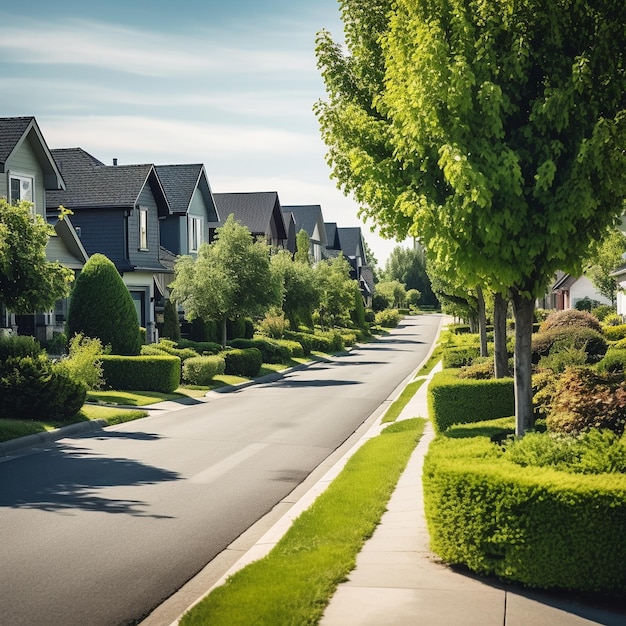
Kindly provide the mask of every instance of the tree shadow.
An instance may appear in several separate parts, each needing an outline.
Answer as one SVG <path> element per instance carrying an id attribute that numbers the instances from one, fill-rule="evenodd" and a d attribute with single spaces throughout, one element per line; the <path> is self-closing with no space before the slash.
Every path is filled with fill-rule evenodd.
<path id="1" fill-rule="evenodd" d="M 0 467 L 0 479 L 2 486 L 0 493 L 0 506 L 16 509 L 29 509 L 61 513 L 68 513 L 76 510 L 128 515 L 161 519 L 171 517 L 147 512 L 148 503 L 140 500 L 107 497 L 107 488 L 153 485 L 161 482 L 179 480 L 183 477 L 179 473 L 147 465 L 134 460 L 102 456 L 92 450 L 72 445 L 57 444 L 44 453 L 19 457 Z M 145 435 L 141 433 L 113 433 L 102 431 L 97 438 L 120 437 L 148 441 L 158 439 L 155 435 Z"/>

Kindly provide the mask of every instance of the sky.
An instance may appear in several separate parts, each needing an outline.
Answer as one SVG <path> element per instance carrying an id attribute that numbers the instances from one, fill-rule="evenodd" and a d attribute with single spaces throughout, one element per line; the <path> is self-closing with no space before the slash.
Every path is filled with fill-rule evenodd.
<path id="1" fill-rule="evenodd" d="M 339 42 L 344 34 L 337 0 L 112 0 L 106 2 L 25 0 L 0 9 L 0 116 L 34 115 L 50 148 L 81 147 L 106 164 L 153 163 L 157 164 L 204 163 L 213 192 L 276 191 L 282 205 L 320 204 L 326 222 L 337 222 L 339 227 L 359 226 L 381 269 L 397 241 L 382 239 L 357 217 L 358 204 L 345 197 L 331 178 L 313 104 L 326 96 L 314 54 L 316 33 L 326 28 Z"/>

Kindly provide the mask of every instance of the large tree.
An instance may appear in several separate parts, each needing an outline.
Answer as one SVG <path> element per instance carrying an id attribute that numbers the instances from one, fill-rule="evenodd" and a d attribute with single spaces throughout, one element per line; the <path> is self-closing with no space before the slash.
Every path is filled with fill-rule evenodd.
<path id="1" fill-rule="evenodd" d="M 426 269 L 426 257 L 424 249 L 420 244 L 416 243 L 412 248 L 397 246 L 393 249 L 385 265 L 384 280 L 397 280 L 404 284 L 407 289 L 416 289 L 420 291 L 421 295 L 421 303 L 428 305 L 437 305 L 437 300 L 432 291 L 431 284 Z"/>
<path id="2" fill-rule="evenodd" d="M 45 253 L 46 244 L 50 236 L 54 235 L 54 230 L 38 215 L 32 216 L 32 204 L 25 202 L 10 205 L 5 198 L 0 198 L 0 302 L 15 313 L 33 313 L 52 309 L 56 301 L 68 295 L 73 277 L 73 273 L 58 262 L 48 262 Z"/>
<path id="3" fill-rule="evenodd" d="M 356 295 L 360 296 L 358 283 L 350 277 L 350 263 L 341 253 L 339 256 L 328 260 L 323 260 L 315 266 L 315 281 L 319 296 L 318 310 L 322 324 L 333 326 L 337 323 L 348 320 L 350 313 L 354 308 Z"/>
<path id="4" fill-rule="evenodd" d="M 220 322 L 222 329 L 222 346 L 226 344 L 227 320 L 264 313 L 271 306 L 279 303 L 280 294 L 278 281 L 270 266 L 270 246 L 259 240 L 255 241 L 248 229 L 234 219 L 232 213 L 221 228 L 217 229 L 215 242 L 209 244 L 205 242 L 201 246 L 196 259 L 189 256 L 180 257 L 175 264 L 175 279 L 171 286 L 171 298 L 182 305 L 189 320 L 197 318 Z"/>
<path id="5" fill-rule="evenodd" d="M 384 212 L 371 202 L 367 213 L 383 223 L 402 224 L 401 216 L 410 220 L 410 227 L 439 262 L 457 267 L 467 282 L 511 298 L 516 321 L 515 373 L 517 432 L 519 436 L 532 426 L 531 341 L 534 301 L 557 269 L 579 271 L 588 248 L 619 216 L 626 193 L 626 28 L 626 4 L 612 0 L 397 0 L 392 11 L 384 14 L 387 26 L 375 43 L 376 58 L 383 57 L 384 79 L 371 106 L 382 116 L 387 154 L 371 158 L 367 172 L 369 192 L 392 201 Z M 330 118 L 338 83 L 335 79 L 329 90 L 331 105 L 321 120 L 325 139 L 334 151 L 343 152 L 347 130 L 336 130 Z M 363 175 L 362 159 L 348 157 L 342 170 L 334 166 L 334 174 L 356 186 Z M 363 52 L 346 37 L 351 59 L 342 68 L 349 67 Z M 355 2 L 341 2 L 345 13 L 360 14 Z M 388 152 L 392 149 L 398 176 L 389 173 Z M 351 130 L 362 128 L 354 117 Z"/>

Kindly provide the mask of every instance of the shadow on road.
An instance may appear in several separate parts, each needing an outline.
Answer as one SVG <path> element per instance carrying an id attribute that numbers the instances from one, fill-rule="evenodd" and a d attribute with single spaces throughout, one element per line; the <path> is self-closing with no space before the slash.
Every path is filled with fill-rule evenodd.
<path id="1" fill-rule="evenodd" d="M 178 473 L 143 464 L 137 461 L 121 458 L 105 458 L 88 449 L 67 445 L 59 445 L 45 454 L 35 454 L 14 461 L 11 466 L 20 480 L 3 478 L 0 470 L 0 480 L 3 484 L 0 493 L 0 507 L 33 509 L 68 514 L 77 509 L 85 511 L 101 512 L 164 519 L 170 517 L 147 513 L 146 503 L 140 500 L 123 499 L 106 497 L 106 488 L 149 485 L 161 482 L 178 480 L 182 478 Z M 137 433 L 107 433 L 106 436 L 118 436 L 137 439 L 153 440 L 159 437 Z M 31 480 L 38 488 L 29 489 L 27 483 Z"/>

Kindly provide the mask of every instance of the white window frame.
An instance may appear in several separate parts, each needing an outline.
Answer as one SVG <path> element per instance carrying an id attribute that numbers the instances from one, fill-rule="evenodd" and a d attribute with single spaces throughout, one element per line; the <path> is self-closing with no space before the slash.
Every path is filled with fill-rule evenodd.
<path id="1" fill-rule="evenodd" d="M 12 188 L 12 181 L 17 179 L 20 183 L 20 192 L 21 190 L 22 181 L 27 181 L 30 183 L 31 191 L 31 200 L 24 199 L 31 203 L 31 213 L 34 217 L 36 211 L 35 176 L 31 174 L 17 171 L 8 171 L 8 188 L 9 202 L 14 204 L 22 200 L 21 193 L 19 198 L 13 197 Z"/>
<path id="2" fill-rule="evenodd" d="M 202 217 L 188 216 L 189 244 L 189 252 L 198 252 L 201 245 L 204 241 L 204 221 Z"/>
<path id="3" fill-rule="evenodd" d="M 138 212 L 138 222 L 139 244 L 139 250 L 144 251 L 148 251 L 148 209 L 139 207 Z"/>

